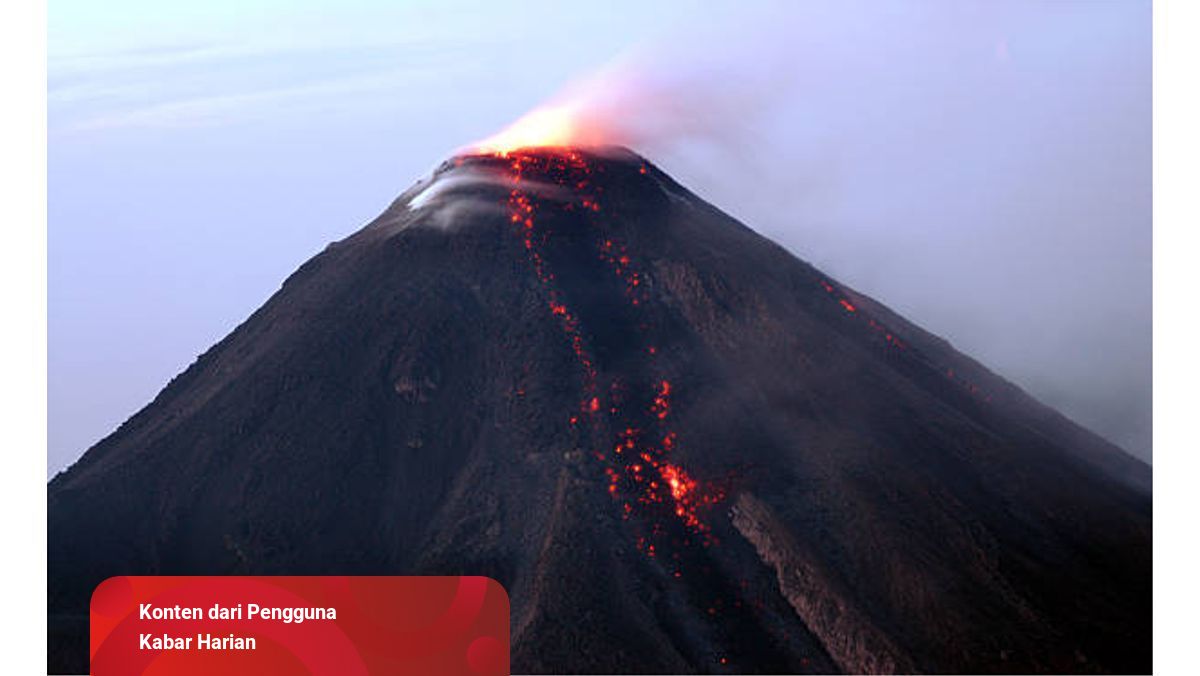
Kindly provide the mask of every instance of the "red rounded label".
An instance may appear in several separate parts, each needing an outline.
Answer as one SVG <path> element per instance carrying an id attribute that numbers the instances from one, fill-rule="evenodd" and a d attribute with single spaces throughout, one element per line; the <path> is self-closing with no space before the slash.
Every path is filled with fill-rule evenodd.
<path id="1" fill-rule="evenodd" d="M 509 604 L 506 592 L 498 582 L 486 577 L 414 577 L 292 576 L 260 577 L 190 576 L 183 577 L 127 576 L 106 579 L 94 590 L 91 601 L 91 673 L 97 676 L 223 674 L 399 675 L 502 676 L 509 674 Z"/>

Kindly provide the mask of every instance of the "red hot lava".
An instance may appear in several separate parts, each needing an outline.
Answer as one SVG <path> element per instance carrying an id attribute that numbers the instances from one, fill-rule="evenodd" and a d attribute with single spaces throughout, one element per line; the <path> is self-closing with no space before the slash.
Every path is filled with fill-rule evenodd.
<path id="1" fill-rule="evenodd" d="M 523 188 L 527 171 L 536 172 L 540 180 L 549 175 L 560 187 L 569 188 L 574 198 L 562 208 L 592 214 L 600 212 L 599 190 L 593 187 L 591 166 L 581 154 L 569 149 L 506 150 L 486 155 L 506 161 L 512 186 L 507 201 L 510 222 L 514 224 L 545 295 L 550 313 L 557 318 L 583 372 L 583 399 L 578 410 L 598 429 L 615 427 L 620 430 L 608 446 L 612 451 L 593 454 L 604 463 L 608 494 L 621 503 L 622 518 L 650 517 L 649 536 L 638 537 L 637 548 L 653 558 L 660 551 L 653 540 L 665 532 L 664 524 L 652 520 L 658 508 L 668 511 L 689 531 L 699 536 L 704 546 L 715 543 L 710 527 L 701 514 L 726 497 L 721 489 L 702 484 L 669 456 L 676 447 L 677 433 L 668 426 L 673 388 L 670 380 L 661 377 L 643 396 L 650 402 L 643 413 L 633 412 L 635 418 L 644 417 L 645 428 L 617 423 L 617 416 L 623 413 L 615 385 L 606 405 L 597 390 L 597 369 L 576 314 L 569 306 L 541 249 L 548 234 L 537 229 L 535 196 Z M 598 239 L 598 258 L 606 263 L 622 285 L 623 294 L 632 309 L 645 305 L 647 298 L 644 276 L 623 243 L 608 235 Z M 653 363 L 659 351 L 651 345 L 643 351 Z M 581 417 L 571 416 L 570 425 L 577 426 Z M 638 173 L 646 174 L 645 166 L 641 166 Z"/>
<path id="2" fill-rule="evenodd" d="M 871 317 L 866 317 L 867 327 L 883 338 L 884 342 L 887 346 L 900 351 L 906 351 L 909 347 L 891 329 L 881 322 Z M 953 368 L 944 369 L 946 378 L 959 385 L 972 396 L 989 404 L 992 400 L 992 395 L 981 388 L 975 383 L 955 373 Z M 858 308 L 846 297 L 839 294 L 838 289 L 826 279 L 818 279 L 818 283 L 825 292 L 835 299 L 844 311 L 851 316 L 859 315 Z"/>

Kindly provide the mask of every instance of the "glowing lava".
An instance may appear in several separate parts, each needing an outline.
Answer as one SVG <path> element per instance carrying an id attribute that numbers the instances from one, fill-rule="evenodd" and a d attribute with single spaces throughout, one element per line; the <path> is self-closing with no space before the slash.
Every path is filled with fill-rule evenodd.
<path id="1" fill-rule="evenodd" d="M 675 388 L 669 379 L 660 377 L 641 387 L 613 379 L 606 397 L 599 391 L 597 366 L 577 314 L 570 306 L 542 250 L 550 233 L 539 230 L 536 216 L 539 205 L 533 192 L 525 189 L 527 172 L 535 172 L 539 181 L 548 179 L 570 191 L 574 198 L 559 208 L 580 212 L 587 222 L 600 226 L 590 215 L 600 212 L 599 189 L 592 180 L 593 169 L 583 155 L 571 148 L 529 150 L 533 146 L 544 146 L 577 140 L 579 132 L 567 111 L 552 108 L 538 111 L 484 144 L 488 156 L 504 160 L 511 186 L 507 201 L 509 220 L 515 227 L 545 296 L 548 312 L 557 319 L 583 374 L 583 397 L 569 424 L 576 430 L 583 421 L 590 430 L 619 429 L 607 446 L 611 451 L 592 453 L 603 464 L 607 491 L 619 504 L 624 520 L 638 519 L 648 532 L 637 537 L 637 547 L 648 556 L 656 557 L 664 544 L 682 545 L 688 542 L 655 542 L 668 531 L 657 515 L 677 520 L 687 531 L 699 536 L 700 544 L 707 546 L 716 542 L 709 527 L 701 513 L 725 498 L 724 490 L 701 483 L 669 457 L 676 446 L 677 433 L 667 425 Z M 611 269 L 629 306 L 635 310 L 643 308 L 648 300 L 644 278 L 631 253 L 609 234 L 597 237 L 597 257 Z M 648 370 L 656 371 L 657 348 L 649 344 L 640 352 L 646 356 Z M 638 173 L 646 173 L 644 164 Z"/>
<path id="2" fill-rule="evenodd" d="M 981 400 L 986 403 L 990 403 L 993 398 L 991 394 L 973 382 L 957 374 L 954 369 L 935 365 L 936 369 L 944 372 L 946 378 L 960 386 L 972 396 Z M 867 326 L 876 334 L 883 338 L 885 345 L 898 351 L 904 352 L 908 350 L 908 345 L 897 336 L 895 332 L 882 322 L 872 317 L 866 317 Z M 819 284 L 823 290 L 832 297 L 849 316 L 859 316 L 859 309 L 831 283 L 824 279 L 818 279 Z"/>

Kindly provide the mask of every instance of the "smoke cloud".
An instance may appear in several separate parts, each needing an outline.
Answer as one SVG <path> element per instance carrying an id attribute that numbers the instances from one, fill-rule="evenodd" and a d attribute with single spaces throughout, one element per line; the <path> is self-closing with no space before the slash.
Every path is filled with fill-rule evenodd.
<path id="1" fill-rule="evenodd" d="M 592 74 L 574 80 L 535 111 L 489 142 L 557 142 L 626 145 L 650 157 L 698 193 L 813 263 L 934 331 L 1073 418 L 1149 461 L 1151 452 L 1150 347 L 1150 12 L 1148 3 L 795 3 L 728 12 L 684 22 L 641 44 Z"/>

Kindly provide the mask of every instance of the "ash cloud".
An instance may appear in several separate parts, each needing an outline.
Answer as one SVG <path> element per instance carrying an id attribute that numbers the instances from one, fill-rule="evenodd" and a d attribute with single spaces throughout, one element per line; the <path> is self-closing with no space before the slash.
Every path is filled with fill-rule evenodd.
<path id="1" fill-rule="evenodd" d="M 706 198 L 835 276 L 922 324 L 1064 413 L 1149 462 L 1151 455 L 1151 232 L 1150 3 L 933 3 L 789 3 L 698 16 L 627 52 L 603 69 L 568 85 L 551 103 L 576 107 L 583 140 L 624 144 L 640 151 Z"/>

